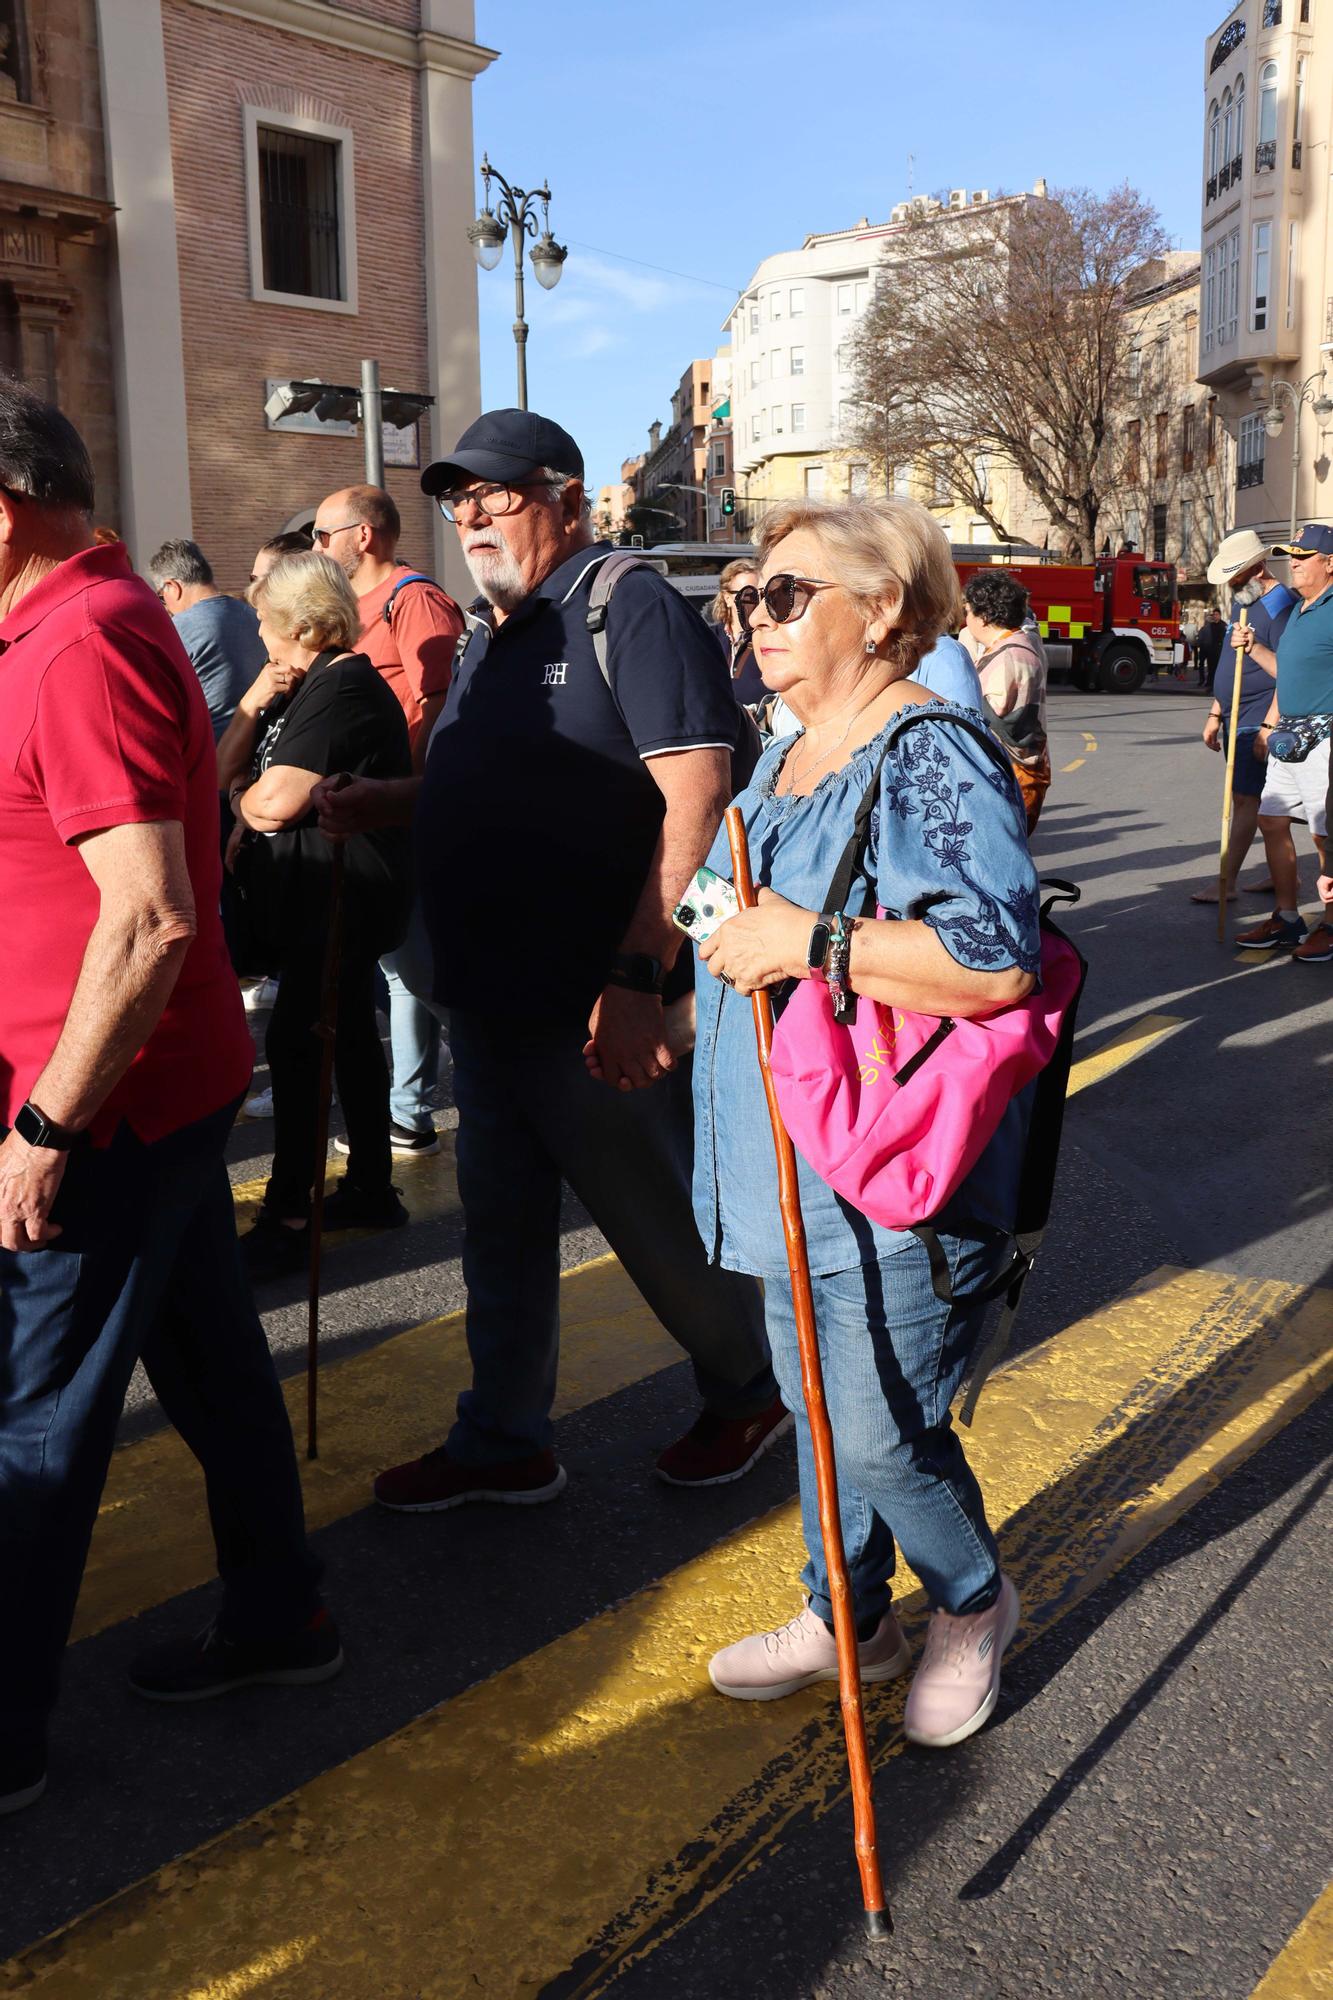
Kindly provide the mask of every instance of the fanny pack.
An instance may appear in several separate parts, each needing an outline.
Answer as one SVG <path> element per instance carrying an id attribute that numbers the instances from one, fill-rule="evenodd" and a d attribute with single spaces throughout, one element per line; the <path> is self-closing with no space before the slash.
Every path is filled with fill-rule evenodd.
<path id="1" fill-rule="evenodd" d="M 1317 745 L 1329 739 L 1333 726 L 1333 715 L 1306 715 L 1293 718 L 1280 717 L 1269 735 L 1268 749 L 1270 757 L 1285 764 L 1303 762 Z"/>
<path id="2" fill-rule="evenodd" d="M 796 982 L 775 1030 L 770 1064 L 783 1120 L 795 1146 L 814 1171 L 857 1210 L 890 1229 L 912 1229 L 938 1215 L 961 1186 L 992 1139 L 1010 1102 L 1063 1050 L 1066 1058 L 1086 966 L 1075 948 L 1049 920 L 1049 902 L 1041 912 L 1041 984 L 1026 998 L 979 1018 L 936 1017 L 861 999 L 839 1022 L 828 986 L 820 977 Z M 865 853 L 884 760 L 878 759 L 823 907 L 828 912 L 845 911 Z M 953 718 L 981 742 L 991 760 L 1008 772 L 1008 760 L 981 725 Z M 931 718 L 909 710 L 889 737 L 885 757 L 905 728 Z M 858 915 L 883 915 L 870 885 Z M 1073 901 L 1078 892 L 1064 883 L 1052 886 Z"/>

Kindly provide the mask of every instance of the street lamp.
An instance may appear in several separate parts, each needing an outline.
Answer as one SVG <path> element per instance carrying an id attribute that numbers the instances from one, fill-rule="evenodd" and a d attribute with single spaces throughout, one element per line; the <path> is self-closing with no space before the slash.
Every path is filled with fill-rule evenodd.
<path id="1" fill-rule="evenodd" d="M 1309 402 L 1322 427 L 1333 417 L 1333 401 L 1321 390 L 1326 370 L 1322 367 L 1298 386 L 1281 377 L 1273 376 L 1268 383 L 1271 399 L 1264 416 L 1264 427 L 1268 438 L 1275 439 L 1281 435 L 1287 414 L 1279 398 L 1279 392 L 1290 404 L 1294 413 L 1295 427 L 1293 436 L 1289 539 L 1294 541 L 1297 528 L 1297 492 L 1300 463 L 1300 417 L 1303 406 Z"/>
<path id="2" fill-rule="evenodd" d="M 467 232 L 479 267 L 490 271 L 499 264 L 507 234 L 512 234 L 515 266 L 516 318 L 512 327 L 517 351 L 518 407 L 527 410 L 526 340 L 529 331 L 524 315 L 523 251 L 526 237 L 535 238 L 529 254 L 535 276 L 543 288 L 550 291 L 558 282 L 568 251 L 554 241 L 549 224 L 550 188 L 545 184 L 530 192 L 511 186 L 483 155 L 481 170 L 484 186 L 483 207 Z M 491 182 L 494 178 L 502 193 L 495 209 L 491 208 Z M 539 236 L 535 209 L 538 202 L 542 204 L 542 228 Z"/>

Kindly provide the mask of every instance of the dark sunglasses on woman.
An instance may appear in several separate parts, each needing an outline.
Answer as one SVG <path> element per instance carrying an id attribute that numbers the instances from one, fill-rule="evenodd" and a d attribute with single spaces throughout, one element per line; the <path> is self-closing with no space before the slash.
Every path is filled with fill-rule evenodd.
<path id="1" fill-rule="evenodd" d="M 783 624 L 803 616 L 814 593 L 820 589 L 838 587 L 835 583 L 788 573 L 779 573 L 768 580 L 760 591 L 749 588 L 737 594 L 737 602 L 742 608 L 747 619 L 753 614 L 761 598 L 770 617 L 775 624 Z M 747 608 L 742 601 L 747 598 L 752 600 Z"/>

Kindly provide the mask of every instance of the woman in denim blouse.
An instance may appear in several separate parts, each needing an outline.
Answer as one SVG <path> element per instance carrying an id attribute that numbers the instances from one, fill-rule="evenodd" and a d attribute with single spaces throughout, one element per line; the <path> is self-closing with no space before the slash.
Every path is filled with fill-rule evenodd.
<path id="1" fill-rule="evenodd" d="M 736 1699 L 773 1699 L 836 1675 L 836 1657 L 770 1131 L 754 1043 L 750 992 L 808 976 L 812 929 L 893 719 L 909 704 L 927 707 L 930 719 L 903 732 L 885 759 L 867 853 L 884 919 L 860 919 L 853 933 L 849 982 L 858 995 L 931 1014 L 974 1017 L 1026 996 L 1039 968 L 1038 889 L 1015 785 L 960 721 L 962 711 L 919 688 L 909 675 L 955 615 L 958 586 L 943 531 L 916 502 L 892 500 L 774 509 L 759 540 L 764 594 L 750 621 L 762 677 L 801 716 L 803 731 L 768 748 L 741 800 L 760 903 L 727 921 L 699 950 L 695 1210 L 709 1252 L 726 1266 L 761 1275 L 777 1379 L 797 1425 L 808 1604 L 787 1626 L 739 1640 L 711 1660 L 713 1686 Z M 979 1488 L 948 1414 L 985 1316 L 966 1302 L 1006 1260 L 1025 1112 L 1017 1102 L 937 1226 L 958 1304 L 936 1299 L 924 1246 L 859 1214 L 802 1161 L 797 1162 L 864 1679 L 881 1682 L 905 1672 L 911 1657 L 890 1604 L 897 1547 L 925 1586 L 932 1608 L 929 1638 L 907 1702 L 905 1730 L 914 1741 L 945 1747 L 979 1729 L 996 1705 L 1001 1657 L 1019 1621 L 1018 1596 L 1000 1566 Z M 720 834 L 709 865 L 730 873 L 726 836 Z"/>

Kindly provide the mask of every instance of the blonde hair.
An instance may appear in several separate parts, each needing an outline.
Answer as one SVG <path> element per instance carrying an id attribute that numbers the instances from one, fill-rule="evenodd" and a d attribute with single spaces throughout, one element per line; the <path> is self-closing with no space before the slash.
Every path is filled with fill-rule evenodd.
<path id="1" fill-rule="evenodd" d="M 718 591 L 705 613 L 706 618 L 715 624 L 726 625 L 729 607 L 726 594 L 741 575 L 750 574 L 757 578 L 759 571 L 759 557 L 736 559 L 725 566 L 718 579 Z"/>
<path id="2" fill-rule="evenodd" d="M 322 552 L 310 552 L 282 556 L 246 592 L 247 599 L 258 614 L 265 615 L 283 636 L 316 653 L 334 645 L 345 650 L 355 645 L 363 625 L 357 601 L 343 568 Z"/>
<path id="3" fill-rule="evenodd" d="M 958 621 L 959 587 L 948 541 L 937 520 L 916 500 L 889 497 L 836 504 L 803 501 L 770 510 L 758 537 L 758 558 L 763 564 L 785 537 L 808 530 L 821 545 L 828 581 L 841 584 L 859 603 L 868 621 L 887 612 L 894 621 L 882 655 L 903 677 L 911 674 L 939 637 Z"/>

